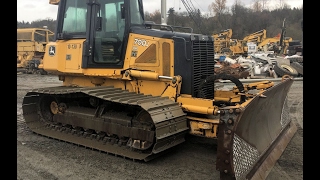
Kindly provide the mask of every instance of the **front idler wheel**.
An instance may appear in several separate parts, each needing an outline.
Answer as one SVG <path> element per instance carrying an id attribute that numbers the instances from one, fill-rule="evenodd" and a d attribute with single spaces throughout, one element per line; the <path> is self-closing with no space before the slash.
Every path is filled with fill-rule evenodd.
<path id="1" fill-rule="evenodd" d="M 152 118 L 148 112 L 144 110 L 141 110 L 138 115 L 134 118 L 133 123 L 133 127 L 146 130 L 152 131 L 156 130 L 155 129 Z M 131 147 L 138 150 L 146 150 L 150 148 L 155 143 L 153 142 L 143 140 L 130 138 L 127 143 L 127 146 Z"/>
<path id="2" fill-rule="evenodd" d="M 42 96 L 40 99 L 39 108 L 38 106 L 38 111 L 40 116 L 44 121 L 48 121 L 52 122 L 53 120 L 53 115 L 58 113 L 58 106 L 57 102 L 54 97 L 48 96 Z"/>

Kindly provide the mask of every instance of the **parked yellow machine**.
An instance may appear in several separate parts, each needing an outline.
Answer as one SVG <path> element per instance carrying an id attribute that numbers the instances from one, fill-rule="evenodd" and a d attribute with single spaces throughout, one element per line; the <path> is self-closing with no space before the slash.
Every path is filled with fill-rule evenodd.
<path id="1" fill-rule="evenodd" d="M 214 39 L 214 45 L 215 53 L 223 53 L 229 50 L 230 42 L 230 40 L 232 36 L 232 29 L 225 29 L 227 30 L 223 30 L 218 33 L 213 34 L 212 36 Z"/>
<path id="2" fill-rule="evenodd" d="M 241 56 L 245 57 L 249 54 L 247 54 L 248 50 L 246 43 L 242 40 L 234 39 L 230 39 L 230 44 L 229 48 L 231 53 L 230 54 L 234 56 Z"/>
<path id="3" fill-rule="evenodd" d="M 248 35 L 243 38 L 243 41 L 247 43 L 248 42 L 253 42 L 257 43 L 261 42 L 265 39 L 267 38 L 266 30 L 264 29 L 261 30 L 253 33 L 252 33 Z"/>
<path id="4" fill-rule="evenodd" d="M 227 30 L 223 30 L 218 33 L 213 34 L 212 36 L 214 39 L 214 45 L 215 53 L 220 54 L 224 54 L 230 56 L 247 56 L 247 48 L 246 43 L 249 39 L 249 41 L 253 41 L 254 40 L 253 37 L 249 37 L 248 35 L 247 40 L 232 39 L 232 29 L 225 29 Z"/>
<path id="5" fill-rule="evenodd" d="M 54 34 L 54 33 L 48 29 L 44 28 L 22 28 L 17 30 L 17 72 L 46 74 L 46 70 L 45 72 L 42 67 L 42 63 L 43 57 L 45 53 L 45 48 L 48 43 L 49 43 L 51 37 L 52 39 Z"/>
<path id="6" fill-rule="evenodd" d="M 272 82 L 264 81 L 245 85 L 232 76 L 225 74 L 214 74 L 214 42 L 212 36 L 174 31 L 170 25 L 145 23 L 142 0 L 61 0 L 59 4 L 56 39 L 47 45 L 43 63 L 44 70 L 55 75 L 63 82 L 63 86 L 35 89 L 25 94 L 22 107 L 25 120 L 31 130 L 39 134 L 132 159 L 148 161 L 184 142 L 187 133 L 205 138 L 217 139 L 217 155 L 216 168 L 220 175 L 220 179 L 264 179 L 276 161 L 282 154 L 279 150 L 285 148 L 296 131 L 296 127 L 289 117 L 286 98 L 293 81 L 291 77 L 284 77 L 282 82 L 276 85 Z M 228 79 L 236 85 L 229 90 L 219 90 L 214 86 L 218 79 Z"/>
<path id="7" fill-rule="evenodd" d="M 267 51 L 274 50 L 274 47 L 279 46 L 280 38 L 280 34 L 276 36 L 271 38 L 266 38 L 262 41 L 257 43 L 257 46 L 258 50 L 263 51 Z"/>

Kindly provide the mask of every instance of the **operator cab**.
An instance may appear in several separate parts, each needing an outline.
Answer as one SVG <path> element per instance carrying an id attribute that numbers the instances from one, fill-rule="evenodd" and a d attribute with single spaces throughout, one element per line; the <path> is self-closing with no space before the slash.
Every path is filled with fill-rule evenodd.
<path id="1" fill-rule="evenodd" d="M 128 39 L 129 30 L 131 26 L 144 26 L 144 17 L 142 4 L 142 0 L 86 0 L 88 1 L 80 0 L 61 0 L 58 12 L 59 11 L 63 11 L 63 13 L 59 12 L 57 28 L 57 39 L 86 39 L 83 46 L 82 68 L 122 68 L 125 54 L 126 46 Z"/>

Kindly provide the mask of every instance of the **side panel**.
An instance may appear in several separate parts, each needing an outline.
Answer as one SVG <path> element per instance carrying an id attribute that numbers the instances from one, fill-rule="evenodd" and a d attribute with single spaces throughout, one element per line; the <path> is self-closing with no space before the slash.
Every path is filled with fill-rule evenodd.
<path id="1" fill-rule="evenodd" d="M 173 59 L 174 54 L 173 49 L 173 40 L 169 39 L 152 37 L 150 36 L 141 35 L 133 33 L 129 35 L 129 39 L 126 53 L 125 62 L 125 67 L 133 68 L 134 69 L 149 70 L 157 72 L 160 75 L 173 76 L 173 70 L 174 68 L 173 63 Z"/>
<path id="2" fill-rule="evenodd" d="M 74 72 L 74 71 L 76 72 L 81 68 L 80 65 L 79 59 L 83 58 L 82 57 L 81 55 L 82 49 L 82 44 L 78 43 L 68 43 L 66 47 L 66 51 L 65 64 L 66 62 L 65 66 L 66 70 Z"/>
<path id="3" fill-rule="evenodd" d="M 160 75 L 173 76 L 174 72 L 173 58 L 174 54 L 173 46 L 173 40 L 169 39 L 159 38 L 136 34 L 130 34 L 126 53 L 124 66 L 122 69 L 106 68 L 89 68 L 83 69 L 81 68 L 82 60 L 83 45 L 84 39 L 80 40 L 71 40 L 65 41 L 59 40 L 55 42 L 50 42 L 46 48 L 46 52 L 44 59 L 44 69 L 49 72 L 59 74 L 66 73 L 81 74 L 91 76 L 112 76 L 116 75 L 119 76 L 122 70 L 130 68 L 135 69 L 152 71 L 156 72 Z"/>
<path id="4" fill-rule="evenodd" d="M 83 73 L 81 68 L 80 65 L 82 61 L 82 55 L 83 41 L 85 40 L 68 40 L 67 42 L 62 40 L 57 40 L 59 41 L 48 43 L 46 47 L 46 52 L 44 56 L 43 63 L 43 67 L 45 71 L 58 74 L 61 73 Z"/>
<path id="5" fill-rule="evenodd" d="M 32 52 L 36 51 L 36 44 L 35 42 L 17 42 L 17 51 L 20 52 L 25 52 L 29 51 Z M 39 47 L 38 49 L 37 51 L 39 51 Z"/>

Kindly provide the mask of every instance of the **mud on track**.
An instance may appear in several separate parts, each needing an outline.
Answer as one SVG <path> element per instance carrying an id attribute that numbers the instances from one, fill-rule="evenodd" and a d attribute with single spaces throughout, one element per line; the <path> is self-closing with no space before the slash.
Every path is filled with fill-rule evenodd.
<path id="1" fill-rule="evenodd" d="M 206 139 L 190 136 L 188 136 L 186 142 L 174 148 L 166 154 L 156 159 L 149 162 L 137 162 L 86 148 L 37 135 L 31 132 L 24 122 L 21 105 L 23 98 L 27 91 L 35 88 L 57 86 L 62 85 L 56 76 L 48 75 L 37 75 L 19 74 L 17 77 L 17 179 L 21 180 L 34 179 L 60 180 L 68 179 L 72 180 L 87 179 L 97 180 L 114 179 L 157 179 L 161 180 L 172 179 L 184 180 L 189 179 L 219 179 L 219 173 L 215 170 L 216 152 L 216 146 L 213 141 Z M 292 86 L 289 95 L 290 115 L 293 120 L 298 125 L 298 130 L 281 157 L 276 164 L 267 178 L 267 180 L 299 180 L 303 179 L 303 127 L 302 123 L 303 93 L 303 81 L 295 81 Z"/>

